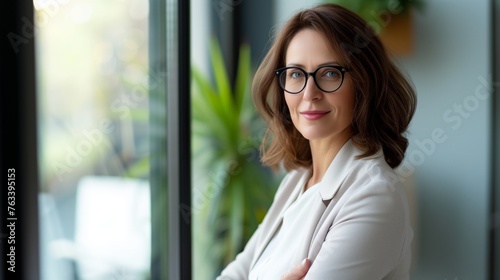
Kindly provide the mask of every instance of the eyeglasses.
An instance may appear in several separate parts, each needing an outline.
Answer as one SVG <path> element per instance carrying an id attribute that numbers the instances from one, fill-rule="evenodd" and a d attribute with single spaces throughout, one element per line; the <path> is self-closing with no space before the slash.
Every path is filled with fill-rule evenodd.
<path id="1" fill-rule="evenodd" d="M 299 67 L 286 67 L 275 70 L 275 73 L 278 78 L 279 86 L 285 91 L 292 94 L 299 94 L 306 86 L 310 76 L 312 76 L 317 87 L 323 91 L 329 93 L 337 91 L 343 83 L 344 79 L 344 74 L 350 70 L 348 68 L 340 66 L 321 66 L 313 72 L 307 72 Z"/>

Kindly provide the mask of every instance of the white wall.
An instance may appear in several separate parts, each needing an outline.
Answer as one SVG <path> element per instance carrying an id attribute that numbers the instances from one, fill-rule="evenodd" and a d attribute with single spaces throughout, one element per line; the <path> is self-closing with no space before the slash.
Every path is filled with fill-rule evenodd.
<path id="1" fill-rule="evenodd" d="M 275 16 L 275 20 L 278 26 L 280 25 L 298 11 L 302 9 L 311 7 L 323 1 L 315 0 L 306 1 L 296 0 L 275 0 L 274 3 Z"/>
<path id="2" fill-rule="evenodd" d="M 418 92 L 418 108 L 412 125 L 410 138 L 411 144 L 407 154 L 408 163 L 415 165 L 416 185 L 419 219 L 417 245 L 418 252 L 413 279 L 487 279 L 487 225 L 490 166 L 490 126 L 492 121 L 490 117 L 491 95 L 482 81 L 491 81 L 490 31 L 489 0 L 441 0 L 437 1 L 426 1 L 425 12 L 415 14 L 415 50 L 412 55 L 400 60 L 414 81 Z M 444 134 L 442 143 L 426 141 L 426 148 L 418 143 L 430 138 L 436 129 Z"/>
<path id="3" fill-rule="evenodd" d="M 413 53 L 409 56 L 397 59 L 412 78 L 418 93 L 418 108 L 411 126 L 410 144 L 403 174 L 414 177 L 418 220 L 416 225 L 415 256 L 411 280 L 438 280 L 487 279 L 487 234 L 489 178 L 491 172 L 489 163 L 491 125 L 490 108 L 492 101 L 485 80 L 490 81 L 489 76 L 491 67 L 490 46 L 490 19 L 487 0 L 441 0 L 427 1 L 424 11 L 415 13 L 415 40 Z M 276 0 L 276 22 L 278 26 L 301 7 L 308 7 L 319 1 L 309 1 L 306 5 L 301 1 Z"/>
<path id="4" fill-rule="evenodd" d="M 210 10 L 216 7 L 210 3 L 213 1 L 195 0 L 191 0 L 190 7 L 191 19 L 190 41 L 191 39 L 191 61 L 194 66 L 201 70 L 208 71 L 209 67 L 208 51 L 208 47 L 211 37 Z"/>

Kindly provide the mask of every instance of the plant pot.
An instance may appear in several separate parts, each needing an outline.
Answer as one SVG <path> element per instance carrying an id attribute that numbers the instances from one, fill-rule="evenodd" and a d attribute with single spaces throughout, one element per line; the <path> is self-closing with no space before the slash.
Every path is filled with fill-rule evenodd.
<path id="1" fill-rule="evenodd" d="M 410 55 L 413 50 L 413 26 L 412 15 L 410 11 L 406 11 L 399 14 L 392 14 L 386 26 L 382 29 L 380 33 L 380 37 L 382 41 L 385 46 L 391 53 L 399 55 Z"/>

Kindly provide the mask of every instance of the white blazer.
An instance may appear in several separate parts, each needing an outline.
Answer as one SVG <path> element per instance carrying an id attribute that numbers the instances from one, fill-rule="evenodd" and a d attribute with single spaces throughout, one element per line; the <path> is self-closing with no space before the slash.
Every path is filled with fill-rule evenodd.
<path id="1" fill-rule="evenodd" d="M 291 268 L 301 263 L 304 258 L 309 258 L 313 264 L 304 279 L 365 280 L 400 280 L 409 279 L 409 270 L 411 259 L 411 244 L 413 233 L 410 224 L 407 197 L 399 177 L 386 162 L 381 151 L 370 158 L 355 159 L 361 152 L 349 140 L 341 149 L 331 163 L 322 180 L 303 194 L 316 189 L 311 207 L 298 211 L 294 210 L 292 215 L 287 211 L 296 200 L 309 177 L 310 171 L 306 169 L 295 170 L 286 175 L 277 191 L 273 202 L 265 218 L 236 259 L 225 268 L 216 280 L 239 280 L 248 279 L 250 273 L 276 232 L 283 231 L 273 240 L 273 249 L 268 260 L 272 273 L 259 276 L 259 279 L 277 279 Z"/>

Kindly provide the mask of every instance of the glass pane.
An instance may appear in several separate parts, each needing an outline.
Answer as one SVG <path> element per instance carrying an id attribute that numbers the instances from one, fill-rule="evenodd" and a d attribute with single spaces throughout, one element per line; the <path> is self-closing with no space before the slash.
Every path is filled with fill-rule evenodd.
<path id="1" fill-rule="evenodd" d="M 151 231 L 149 159 L 149 118 L 148 95 L 150 78 L 148 74 L 148 27 L 149 9 L 147 0 L 82 0 L 64 1 L 34 0 L 35 16 L 38 93 L 38 123 L 41 183 L 40 196 L 40 242 L 41 280 L 92 279 L 149 279 Z"/>

